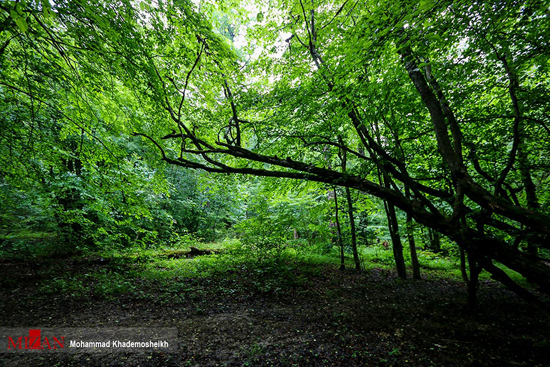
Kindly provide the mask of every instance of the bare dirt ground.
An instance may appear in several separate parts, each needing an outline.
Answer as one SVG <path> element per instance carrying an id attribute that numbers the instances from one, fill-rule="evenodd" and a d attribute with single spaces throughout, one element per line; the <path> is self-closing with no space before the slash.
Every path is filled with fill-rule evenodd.
<path id="1" fill-rule="evenodd" d="M 465 287 L 461 282 L 442 279 L 433 274 L 420 281 L 397 279 L 393 272 L 377 269 L 361 273 L 342 272 L 325 265 L 290 264 L 283 275 L 275 269 L 238 268 L 207 278 L 176 278 L 166 282 L 133 277 L 131 290 L 114 295 L 100 295 L 94 282 L 83 283 L 81 292 L 43 292 L 44 286 L 60 275 L 75 276 L 105 268 L 108 274 L 126 272 L 124 267 L 110 268 L 97 262 L 80 263 L 69 260 L 60 260 L 48 264 L 14 263 L 4 261 L 0 263 L 0 327 L 42 327 L 151 326 L 178 327 L 178 353 L 151 352 L 147 353 L 89 354 L 56 353 L 24 355 L 0 353 L 0 365 L 15 366 L 333 366 L 550 366 L 550 323 L 539 318 L 525 303 L 493 281 L 481 283 L 479 310 L 474 314 L 465 306 Z"/>

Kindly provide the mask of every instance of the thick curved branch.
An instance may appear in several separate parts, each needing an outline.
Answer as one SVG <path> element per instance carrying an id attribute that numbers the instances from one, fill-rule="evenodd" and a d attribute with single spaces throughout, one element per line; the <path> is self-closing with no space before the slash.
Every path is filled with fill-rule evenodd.
<path id="1" fill-rule="evenodd" d="M 509 81 L 508 91 L 511 99 L 514 113 L 514 122 L 512 131 L 513 133 L 513 142 L 506 166 L 505 166 L 495 184 L 495 192 L 502 189 L 501 187 L 512 168 L 513 168 L 521 141 L 521 135 L 520 128 L 521 116 L 519 108 L 519 104 L 516 91 L 519 86 L 517 80 L 513 75 L 505 56 L 498 58 L 502 62 L 507 74 Z M 490 45 L 494 48 L 494 46 Z"/>

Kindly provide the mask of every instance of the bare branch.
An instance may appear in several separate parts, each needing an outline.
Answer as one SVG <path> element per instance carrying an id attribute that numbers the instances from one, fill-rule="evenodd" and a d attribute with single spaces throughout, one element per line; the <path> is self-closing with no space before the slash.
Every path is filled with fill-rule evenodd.
<path id="1" fill-rule="evenodd" d="M 320 30 L 322 30 L 326 27 L 330 25 L 339 15 L 347 4 L 349 0 L 346 0 L 338 10 L 328 23 L 321 27 Z"/>

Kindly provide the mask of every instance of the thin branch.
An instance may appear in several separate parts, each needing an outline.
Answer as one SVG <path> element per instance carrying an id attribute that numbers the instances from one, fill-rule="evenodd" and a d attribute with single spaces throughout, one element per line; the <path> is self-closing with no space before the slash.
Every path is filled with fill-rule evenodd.
<path id="1" fill-rule="evenodd" d="M 323 141 L 307 142 L 303 139 L 304 145 L 304 146 L 321 145 L 329 145 L 337 147 L 340 149 L 350 153 L 362 159 L 366 160 L 370 160 L 372 159 L 354 150 L 347 147 L 334 142 L 328 141 Z"/>
<path id="2" fill-rule="evenodd" d="M 330 25 L 339 15 L 342 11 L 348 2 L 350 0 L 346 0 L 342 6 L 340 7 L 336 13 L 329 22 L 320 28 L 320 30 L 322 30 L 326 27 Z"/>
<path id="3" fill-rule="evenodd" d="M 164 150 L 161 145 L 157 142 L 151 137 L 143 133 L 134 132 L 132 135 L 135 136 L 141 136 L 146 138 L 152 142 L 160 151 L 164 160 L 167 158 Z"/>
<path id="4" fill-rule="evenodd" d="M 182 95 L 182 99 L 179 106 L 178 111 L 178 116 L 181 120 L 181 111 L 185 98 L 185 96 L 188 85 L 189 80 L 192 73 L 198 64 L 199 62 L 205 46 L 203 41 L 200 49 L 196 59 L 192 67 L 187 74 L 184 89 Z"/>

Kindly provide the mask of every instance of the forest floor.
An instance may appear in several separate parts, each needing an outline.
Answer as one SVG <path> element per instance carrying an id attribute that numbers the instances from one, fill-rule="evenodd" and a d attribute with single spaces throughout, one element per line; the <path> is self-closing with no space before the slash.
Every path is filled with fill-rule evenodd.
<path id="1" fill-rule="evenodd" d="M 99 353 L 0 353 L 0 365 L 15 366 L 334 366 L 550 366 L 550 323 L 542 320 L 525 304 L 499 284 L 486 280 L 481 283 L 479 308 L 476 313 L 470 312 L 465 303 L 465 287 L 460 281 L 447 278 L 434 271 L 424 272 L 422 280 L 400 280 L 392 270 L 375 268 L 359 273 L 350 270 L 341 272 L 332 265 L 288 260 L 262 262 L 250 261 L 225 263 L 216 270 L 191 276 L 178 276 L 171 273 L 170 263 L 195 261 L 206 256 L 193 259 L 177 259 L 160 262 L 95 258 L 44 260 L 33 262 L 0 261 L 0 327 L 6 327 L 178 327 L 178 349 L 177 353 L 153 352 L 107 354 Z M 151 268 L 168 276 L 151 276 Z"/>

